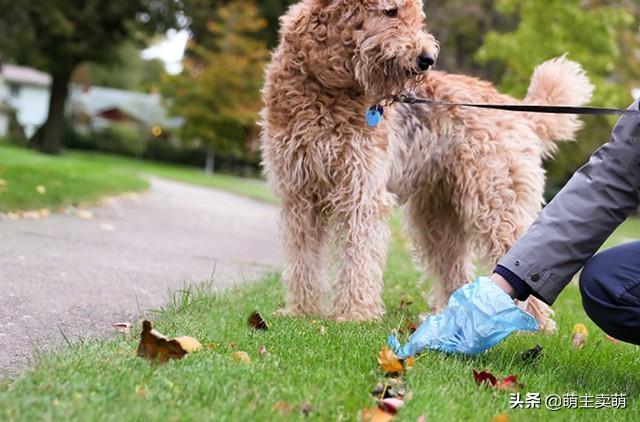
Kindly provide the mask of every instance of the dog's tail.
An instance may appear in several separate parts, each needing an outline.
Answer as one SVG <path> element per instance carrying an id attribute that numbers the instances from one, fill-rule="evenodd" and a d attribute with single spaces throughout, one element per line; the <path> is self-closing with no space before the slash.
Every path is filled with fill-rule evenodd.
<path id="1" fill-rule="evenodd" d="M 538 66 L 533 75 L 525 102 L 529 104 L 579 106 L 588 103 L 591 99 L 594 89 L 581 65 L 562 56 L 546 62 Z M 544 114 L 537 114 L 533 113 L 532 118 L 536 133 L 544 142 L 547 156 L 551 154 L 557 149 L 556 141 L 569 141 L 574 139 L 576 134 L 583 126 L 577 115 Z"/>

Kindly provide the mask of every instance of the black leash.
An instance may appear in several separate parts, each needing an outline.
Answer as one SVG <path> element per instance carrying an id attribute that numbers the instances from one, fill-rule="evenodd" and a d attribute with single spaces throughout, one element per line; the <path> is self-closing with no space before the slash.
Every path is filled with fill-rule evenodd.
<path id="1" fill-rule="evenodd" d="M 556 114 L 606 115 L 631 115 L 640 114 L 640 110 L 636 110 L 609 108 L 585 107 L 564 106 L 542 105 L 537 105 L 487 104 L 463 103 L 453 103 L 437 100 L 418 98 L 407 95 L 395 96 L 395 101 L 401 102 L 407 104 L 420 104 L 436 106 L 461 107 L 469 107 L 485 109 L 492 109 L 505 111 Z"/>

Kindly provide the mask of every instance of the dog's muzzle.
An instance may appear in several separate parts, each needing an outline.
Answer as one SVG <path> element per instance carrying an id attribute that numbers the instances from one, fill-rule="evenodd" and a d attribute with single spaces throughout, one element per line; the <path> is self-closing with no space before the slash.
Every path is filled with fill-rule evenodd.
<path id="1" fill-rule="evenodd" d="M 435 63 L 435 59 L 431 54 L 427 53 L 423 53 L 417 58 L 418 67 L 421 71 L 425 71 L 429 69 Z"/>

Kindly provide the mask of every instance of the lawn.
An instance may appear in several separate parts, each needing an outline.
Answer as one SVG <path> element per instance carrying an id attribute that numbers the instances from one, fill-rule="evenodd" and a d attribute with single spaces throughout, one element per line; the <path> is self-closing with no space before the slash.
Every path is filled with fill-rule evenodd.
<path id="1" fill-rule="evenodd" d="M 47 208 L 52 210 L 80 203 L 92 203 L 105 196 L 146 189 L 149 185 L 144 176 L 153 175 L 199 185 L 222 189 L 266 202 L 274 202 L 274 198 L 265 187 L 264 181 L 252 179 L 243 179 L 236 177 L 218 174 L 207 176 L 200 169 L 151 162 L 95 153 L 69 151 L 59 157 L 52 157 L 28 150 L 0 144 L 0 212 Z"/>
<path id="2" fill-rule="evenodd" d="M 377 354 L 390 332 L 406 318 L 414 320 L 425 308 L 415 281 L 420 278 L 409 259 L 408 244 L 395 217 L 384 296 L 388 312 L 381 323 L 336 323 L 331 321 L 278 317 L 272 313 L 284 303 L 278 274 L 272 274 L 255 284 L 221 293 L 215 291 L 215 282 L 177 292 L 165 309 L 148 314 L 158 330 L 169 336 L 188 334 L 197 337 L 207 347 L 202 351 L 159 367 L 135 356 L 138 331 L 106 340 L 87 340 L 59 353 L 41 354 L 35 367 L 16 380 L 0 386 L 0 420 L 304 420 L 358 420 L 363 409 L 376 405 L 370 393 L 376 384 L 385 380 L 376 360 Z M 405 376 L 408 390 L 407 403 L 398 416 L 399 420 L 414 421 L 422 414 L 429 421 L 469 420 L 489 421 L 498 414 L 507 414 L 512 421 L 539 420 L 640 420 L 640 349 L 629 345 L 612 343 L 588 319 L 581 309 L 578 288 L 572 284 L 561 296 L 556 306 L 559 331 L 556 335 L 534 334 L 514 335 L 489 352 L 473 358 L 427 353 L 421 356 Z M 522 393 L 560 394 L 627 394 L 627 409 L 567 410 L 561 411 L 510 409 L 508 393 L 479 388 L 474 381 L 471 369 L 487 369 L 500 376 L 515 374 L 524 385 Z M 572 349 L 571 331 L 574 323 L 584 322 L 589 330 L 588 340 L 582 350 Z M 269 331 L 256 332 L 246 326 L 247 315 L 257 309 L 269 323 Z M 630 221 L 617 232 L 613 241 L 640 238 L 639 221 Z M 537 344 L 544 347 L 543 356 L 534 364 L 522 362 L 520 354 Z M 235 362 L 231 357 L 233 351 L 246 351 L 253 361 L 247 365 Z M 400 301 L 413 298 L 413 305 L 400 309 Z M 263 345 L 270 354 L 262 356 L 258 351 Z M 305 417 L 301 408 L 311 410 Z"/>
<path id="3" fill-rule="evenodd" d="M 94 202 L 102 197 L 129 191 L 138 191 L 148 188 L 148 182 L 131 172 L 123 172 L 102 161 L 88 161 L 73 154 L 69 154 L 59 157 L 48 156 L 24 149 L 0 145 L 0 212 L 37 209 L 44 208 L 55 209 L 83 202 Z"/>

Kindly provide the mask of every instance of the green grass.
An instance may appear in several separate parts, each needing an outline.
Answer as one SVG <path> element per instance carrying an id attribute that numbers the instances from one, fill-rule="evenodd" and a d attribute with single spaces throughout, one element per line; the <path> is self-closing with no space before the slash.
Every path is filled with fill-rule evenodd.
<path id="1" fill-rule="evenodd" d="M 107 163 L 96 161 L 88 161 L 72 154 L 59 157 L 48 156 L 23 149 L 0 145 L 0 177 L 3 181 L 0 187 L 0 212 L 46 208 L 54 209 L 82 202 L 94 202 L 102 197 L 129 191 L 139 191 L 147 188 L 147 182 L 132 172 L 123 172 Z"/>
<path id="2" fill-rule="evenodd" d="M 375 406 L 369 391 L 384 378 L 378 367 L 376 357 L 388 334 L 406 317 L 414 319 L 425 307 L 415 281 L 419 278 L 408 257 L 407 242 L 396 219 L 384 294 L 388 312 L 381 323 L 340 323 L 274 316 L 272 312 L 282 305 L 283 296 L 278 275 L 272 275 L 255 284 L 223 293 L 212 293 L 208 287 L 193 288 L 177 293 L 167 308 L 151 316 L 158 330 L 170 336 L 187 334 L 217 346 L 159 367 L 136 357 L 137 333 L 108 340 L 88 340 L 63 352 L 42 355 L 34 368 L 15 381 L 0 387 L 0 420 L 33 420 L 302 420 L 307 418 L 298 410 L 280 411 L 273 407 L 280 401 L 297 407 L 309 402 L 312 410 L 310 420 L 357 420 L 363 408 Z M 398 419 L 412 422 L 423 413 L 429 421 L 489 421 L 498 414 L 509 414 L 512 421 L 547 420 L 640 420 L 640 349 L 629 345 L 610 343 L 582 311 L 578 289 L 571 284 L 561 296 L 556 306 L 559 331 L 556 335 L 532 334 L 514 335 L 490 351 L 475 358 L 448 356 L 432 352 L 422 355 L 406 376 L 410 396 Z M 544 410 L 510 410 L 508 393 L 498 393 L 476 386 L 471 373 L 473 368 L 490 370 L 500 377 L 515 373 L 525 386 L 522 391 L 546 394 L 602 394 L 627 393 L 628 408 L 623 410 L 566 410 L 555 413 Z M 585 348 L 575 351 L 571 346 L 571 329 L 578 322 L 586 323 L 590 333 Z M 252 310 L 259 310 L 271 326 L 267 332 L 254 332 L 246 326 L 246 318 Z M 544 354 L 537 364 L 524 364 L 519 354 L 537 344 L 544 346 Z M 630 221 L 617 232 L 614 239 L 640 238 L 639 221 Z M 230 356 L 235 349 L 245 351 L 253 358 L 250 365 L 235 363 Z M 411 296 L 415 302 L 407 309 L 399 309 L 400 299 Z M 270 353 L 262 358 L 257 351 L 263 344 Z"/>
<path id="3" fill-rule="evenodd" d="M 124 158 L 104 154 L 69 151 L 59 157 L 52 157 L 28 150 L 4 145 L 0 145 L 0 179 L 5 182 L 0 182 L 0 212 L 46 208 L 55 209 L 79 203 L 89 203 L 94 202 L 105 196 L 131 191 L 140 191 L 149 187 L 144 175 L 154 175 L 184 182 L 221 189 L 266 202 L 276 202 L 262 180 L 248 179 L 218 174 L 207 176 L 199 169 Z M 37 192 L 40 185 L 44 187 L 44 193 Z"/>

